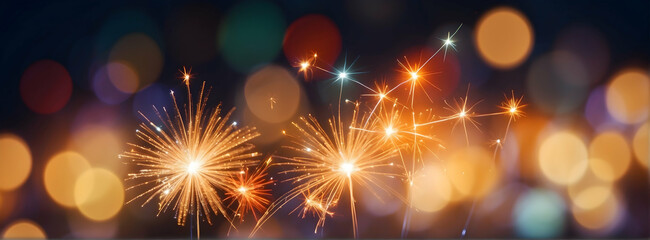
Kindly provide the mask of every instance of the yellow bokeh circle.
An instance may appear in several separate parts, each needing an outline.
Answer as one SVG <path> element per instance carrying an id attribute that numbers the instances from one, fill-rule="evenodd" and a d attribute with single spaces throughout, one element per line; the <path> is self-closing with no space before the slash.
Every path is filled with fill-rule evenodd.
<path id="1" fill-rule="evenodd" d="M 494 167 L 494 160 L 490 152 L 482 148 L 474 147 L 469 147 L 460 150 L 452 155 L 449 162 L 446 164 L 447 174 L 455 190 L 453 200 L 459 200 L 467 197 L 478 198 L 482 197 L 489 192 L 496 184 L 500 176 L 498 169 Z"/>
<path id="2" fill-rule="evenodd" d="M 580 180 L 567 186 L 567 193 L 573 204 L 576 207 L 586 210 L 592 209 L 600 205 L 606 201 L 612 193 L 613 182 L 605 181 L 596 176 L 593 171 L 587 170 Z"/>
<path id="3" fill-rule="evenodd" d="M 449 181 L 440 167 L 433 165 L 426 165 L 415 173 L 413 183 L 410 187 L 410 190 L 412 195 L 411 202 L 414 207 L 421 211 L 428 212 L 436 212 L 446 206 L 450 199 L 452 189 Z"/>
<path id="4" fill-rule="evenodd" d="M 25 219 L 21 219 L 16 221 L 12 223 L 3 231 L 2 238 L 9 239 L 15 239 L 36 238 L 42 239 L 46 238 L 46 235 L 42 228 L 36 223 L 30 220 Z"/>
<path id="5" fill-rule="evenodd" d="M 122 207 L 124 200 L 124 191 L 122 181 L 114 174 L 107 170 L 99 168 L 93 168 L 82 173 L 76 181 L 74 191 L 74 195 L 75 203 L 83 215 L 91 220 L 100 221 L 108 220 L 116 215 Z"/>
<path id="6" fill-rule="evenodd" d="M 634 136 L 633 141 L 633 147 L 634 153 L 637 159 L 641 165 L 647 168 L 648 166 L 648 161 L 650 161 L 649 156 L 650 152 L 648 151 L 650 148 L 649 134 L 650 128 L 650 123 L 646 123 L 639 127 Z"/>
<path id="7" fill-rule="evenodd" d="M 543 141 L 539 149 L 538 158 L 540 169 L 545 177 L 555 183 L 561 185 L 566 185 L 575 182 L 581 178 L 585 172 L 588 166 L 588 154 L 586 146 L 580 138 L 570 132 L 562 131 L 553 134 Z"/>
<path id="8" fill-rule="evenodd" d="M 620 178 L 627 170 L 631 161 L 631 155 L 630 148 L 625 138 L 622 134 L 612 131 L 608 131 L 600 134 L 595 137 L 590 144 L 589 149 L 589 165 L 594 174 L 599 178 L 606 181 L 614 181 Z"/>
<path id="9" fill-rule="evenodd" d="M 533 45 L 534 38 L 533 30 L 528 20 L 520 11 L 507 7 L 500 7 L 491 10 L 483 15 L 476 25 L 475 32 L 475 43 L 480 54 L 483 59 L 492 66 L 501 69 L 507 69 L 515 67 L 522 63 L 526 59 L 530 53 Z"/>
<path id="10" fill-rule="evenodd" d="M 286 121 L 292 118 L 300 105 L 301 91 L 300 85 L 293 75 L 283 68 L 279 66 L 270 65 L 263 68 L 250 75 L 247 80 L 244 91 L 245 99 L 248 107 L 253 114 L 258 118 L 266 122 L 273 123 L 278 123 Z"/>
<path id="11" fill-rule="evenodd" d="M 620 215 L 622 210 L 620 205 L 620 201 L 617 195 L 612 193 L 608 195 L 606 199 L 602 203 L 597 206 L 590 209 L 585 209 L 575 206 L 573 206 L 571 210 L 573 215 L 574 220 L 583 227 L 590 230 L 604 230 L 614 225 L 617 219 Z"/>
<path id="12" fill-rule="evenodd" d="M 19 187 L 23 184 L 29 175 L 32 167 L 32 157 L 28 145 L 18 136 L 11 134 L 0 134 L 0 190 L 10 191 Z"/>
<path id="13" fill-rule="evenodd" d="M 66 207 L 75 207 L 74 192 L 75 184 L 78 177 L 87 170 L 90 169 L 90 165 L 86 159 L 78 153 L 70 151 L 66 151 L 56 155 L 50 159 L 45 168 L 43 181 L 47 192 L 54 201 Z"/>
<path id="14" fill-rule="evenodd" d="M 606 105 L 608 110 L 613 117 L 620 122 L 629 124 L 640 123 L 648 118 L 648 108 L 650 108 L 650 78 L 647 73 L 639 69 L 629 69 L 622 71 L 613 77 L 606 90 Z"/>

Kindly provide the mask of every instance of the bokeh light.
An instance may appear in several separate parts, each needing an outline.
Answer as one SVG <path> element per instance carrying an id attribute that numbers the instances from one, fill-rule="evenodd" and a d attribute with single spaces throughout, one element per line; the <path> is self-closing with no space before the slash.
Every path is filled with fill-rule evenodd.
<path id="1" fill-rule="evenodd" d="M 138 90 L 139 80 L 138 76 L 131 67 L 129 67 L 128 63 L 119 61 L 115 61 L 106 65 L 106 67 L 109 79 L 114 86 L 119 90 L 126 93 L 133 93 Z"/>
<path id="2" fill-rule="evenodd" d="M 536 180 L 539 172 L 538 147 L 540 143 L 543 139 L 539 139 L 540 134 L 546 127 L 549 121 L 545 116 L 539 115 L 534 115 L 530 114 L 516 122 L 518 123 L 513 126 L 514 133 L 519 143 L 519 154 L 517 163 L 518 165 L 517 177 L 528 180 Z"/>
<path id="3" fill-rule="evenodd" d="M 528 72 L 526 80 L 528 93 L 533 102 L 544 111 L 551 114 L 566 114 L 575 111 L 586 99 L 588 91 L 588 87 L 586 77 L 586 70 L 578 58 L 567 52 L 551 52 L 535 60 Z"/>
<path id="4" fill-rule="evenodd" d="M 598 130 L 602 128 L 607 128 L 611 127 L 616 123 L 607 110 L 605 97 L 605 93 L 606 87 L 600 86 L 592 90 L 586 103 L 584 107 L 584 114 L 585 118 L 589 123 L 593 129 Z"/>
<path id="5" fill-rule="evenodd" d="M 452 186 L 447 176 L 440 166 L 431 164 L 428 164 L 416 172 L 413 179 L 413 184 L 410 188 L 412 200 L 412 205 L 420 211 L 429 212 L 435 212 L 440 210 L 447 205 L 451 198 L 452 190 Z"/>
<path id="6" fill-rule="evenodd" d="M 557 184 L 566 185 L 575 182 L 581 178 L 587 169 L 588 165 L 588 154 L 587 149 L 584 143 L 579 137 L 572 133 L 567 131 L 561 131 L 552 134 L 545 139 L 540 146 L 538 158 L 540 168 L 545 177 Z"/>
<path id="7" fill-rule="evenodd" d="M 640 69 L 627 69 L 621 71 L 613 77 L 607 88 L 606 96 L 607 108 L 613 117 L 620 122 L 630 124 L 642 122 L 648 118 L 648 110 L 650 107 L 650 78 L 647 73 Z"/>
<path id="8" fill-rule="evenodd" d="M 79 176 L 91 167 L 87 160 L 78 153 L 70 151 L 65 151 L 53 156 L 48 162 L 45 167 L 43 180 L 45 188 L 50 197 L 56 202 L 66 207 L 75 207 L 74 192 L 75 182 Z"/>
<path id="9" fill-rule="evenodd" d="M 592 209 L 598 206 L 606 200 L 606 199 L 612 192 L 613 183 L 610 181 L 606 181 L 596 176 L 594 172 L 589 168 L 582 177 L 577 181 L 568 185 L 566 189 L 568 197 L 573 202 L 573 206 L 585 209 Z"/>
<path id="10" fill-rule="evenodd" d="M 368 212 L 373 215 L 378 217 L 385 216 L 393 214 L 399 210 L 403 208 L 404 201 L 393 194 L 387 191 L 383 190 L 377 186 L 373 185 L 366 188 L 359 189 L 361 192 L 359 201 L 364 203 L 360 205 Z M 391 180 L 393 181 L 386 181 L 381 184 L 390 188 L 395 189 L 400 189 L 400 187 L 403 183 L 396 179 Z"/>
<path id="11" fill-rule="evenodd" d="M 499 169 L 494 166 L 496 160 L 492 158 L 492 154 L 483 148 L 475 147 L 468 147 L 457 151 L 450 157 L 449 161 L 446 165 L 446 173 L 455 189 L 455 199 L 462 199 L 466 197 L 480 198 L 492 190 L 500 177 Z"/>
<path id="12" fill-rule="evenodd" d="M 151 84 L 157 80 L 160 74 L 163 65 L 164 59 L 158 44 L 150 37 L 142 33 L 132 33 L 122 37 L 116 42 L 111 51 L 109 57 L 109 63 L 107 67 L 109 79 L 119 90 L 130 93 L 137 89 L 141 89 Z"/>
<path id="13" fill-rule="evenodd" d="M 272 60 L 276 57 L 282 45 L 282 39 L 286 24 L 278 6 L 271 2 L 260 0 L 250 0 L 248 1 L 238 2 L 236 6 L 232 7 L 220 26 L 218 36 L 218 45 L 226 62 L 233 68 L 241 72 L 248 72 L 254 67 Z"/>
<path id="14" fill-rule="evenodd" d="M 480 54 L 483 59 L 492 66 L 501 69 L 507 69 L 515 67 L 522 63 L 530 54 L 534 40 L 532 27 L 527 18 L 520 11 L 507 7 L 500 7 L 491 10 L 483 15 L 476 25 L 475 32 L 475 43 Z"/>
<path id="15" fill-rule="evenodd" d="M 549 190 L 537 189 L 532 189 L 520 196 L 514 208 L 514 219 L 515 229 L 519 237 L 528 238 L 553 238 L 561 235 L 564 229 L 565 225 L 564 213 L 566 208 L 564 203 L 558 194 Z"/>
<path id="16" fill-rule="evenodd" d="M 591 169 L 595 174 L 598 177 L 606 181 L 613 181 L 618 179 L 623 176 L 629 167 L 631 160 L 631 154 L 630 147 L 622 134 L 614 131 L 609 131 L 598 134 L 592 141 L 589 146 L 589 164 Z"/>
<path id="17" fill-rule="evenodd" d="M 302 92 L 299 84 L 292 74 L 282 67 L 271 65 L 263 68 L 255 72 L 247 79 L 244 91 L 246 101 L 248 108 L 260 119 L 272 123 L 277 123 L 286 121 L 294 116 L 299 106 Z"/>
<path id="18" fill-rule="evenodd" d="M 124 190 L 121 179 L 111 172 L 107 170 L 99 168 L 93 168 L 84 172 L 77 178 L 74 189 L 74 195 L 75 203 L 78 207 L 79 211 L 86 217 L 95 221 L 103 221 L 114 217 L 120 210 L 124 202 Z"/>
<path id="19" fill-rule="evenodd" d="M 622 214 L 622 209 L 619 195 L 615 193 L 611 193 L 606 196 L 605 200 L 593 208 L 586 209 L 575 206 L 571 209 L 574 220 L 581 226 L 590 230 L 600 230 L 606 232 L 615 226 L 620 219 Z"/>
<path id="20" fill-rule="evenodd" d="M 641 165 L 647 168 L 649 159 L 650 139 L 649 133 L 650 129 L 650 123 L 645 123 L 637 129 L 633 139 L 633 147 L 634 153 L 637 159 Z"/>
<path id="21" fill-rule="evenodd" d="M 73 134 L 69 144 L 70 148 L 71 149 L 81 154 L 94 167 L 100 167 L 108 169 L 119 174 L 123 173 L 125 167 L 123 163 L 116 157 L 123 152 L 123 141 L 120 132 L 110 127 L 99 125 L 95 125 L 89 124 L 81 128 Z"/>
<path id="22" fill-rule="evenodd" d="M 69 100 L 72 93 L 72 81 L 68 72 L 64 66 L 57 62 L 52 60 L 40 60 L 32 64 L 24 71 L 20 81 L 20 94 L 25 104 L 34 112 L 42 114 L 48 114 L 56 112 L 63 108 Z"/>
<path id="23" fill-rule="evenodd" d="M 29 175 L 32 167 L 32 157 L 28 145 L 18 136 L 6 133 L 4 134 L 0 134 L 0 190 L 8 191 L 20 187 L 25 181 Z"/>
<path id="24" fill-rule="evenodd" d="M 332 65 L 338 57 L 341 50 L 341 36 L 338 28 L 334 22 L 326 16 L 317 14 L 311 14 L 302 17 L 296 20 L 287 28 L 283 43 L 283 51 L 289 63 L 296 64 L 310 57 L 314 54 L 318 54 L 317 60 L 326 66 Z M 316 79 L 327 75 L 320 75 L 319 72 L 315 72 Z"/>
<path id="25" fill-rule="evenodd" d="M 30 220 L 25 219 L 21 219 L 13 222 L 7 226 L 2 235 L 2 238 L 7 239 L 23 239 L 27 238 L 40 239 L 45 239 L 46 235 L 42 228 L 36 223 Z"/>
<path id="26" fill-rule="evenodd" d="M 119 106 L 108 105 L 103 103 L 99 101 L 89 101 L 80 107 L 76 113 L 76 115 L 71 125 L 71 132 L 76 132 L 81 130 L 89 125 L 99 125 L 111 127 L 117 127 L 121 125 L 122 121 L 121 110 Z"/>
<path id="27" fill-rule="evenodd" d="M 585 78 L 577 79 L 572 79 L 575 81 L 583 81 L 580 85 L 590 85 L 598 82 L 604 75 L 607 71 L 609 66 L 610 54 L 607 42 L 605 38 L 600 31 L 592 26 L 584 24 L 574 24 L 562 31 L 555 42 L 555 51 L 567 52 L 576 57 L 583 63 L 585 69 L 587 69 Z"/>
<path id="28" fill-rule="evenodd" d="M 92 81 L 92 88 L 95 94 L 99 100 L 107 104 L 115 105 L 120 103 L 126 100 L 131 94 L 120 91 L 111 81 L 109 77 L 107 64 L 96 70 L 93 76 Z"/>

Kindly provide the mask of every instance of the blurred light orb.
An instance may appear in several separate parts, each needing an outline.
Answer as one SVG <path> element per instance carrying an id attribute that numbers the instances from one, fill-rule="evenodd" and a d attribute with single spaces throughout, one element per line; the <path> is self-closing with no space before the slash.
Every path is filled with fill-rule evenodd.
<path id="1" fill-rule="evenodd" d="M 528 71 L 526 79 L 527 90 L 533 102 L 547 113 L 554 114 L 566 114 L 571 113 L 577 110 L 587 98 L 588 88 L 586 77 L 586 70 L 581 60 L 568 52 L 562 52 L 556 51 L 545 55 L 535 60 Z"/>
<path id="2" fill-rule="evenodd" d="M 33 63 L 24 71 L 20 81 L 20 94 L 23 101 L 29 109 L 37 113 L 44 114 L 50 114 L 58 111 L 64 107 L 70 99 L 72 92 L 72 80 L 66 68 L 58 62 L 51 60 L 40 60 Z"/>
<path id="3" fill-rule="evenodd" d="M 6 133 L 4 134 L 0 134 L 0 190 L 5 191 L 11 191 L 21 186 L 25 182 L 29 175 L 32 167 L 32 156 L 29 148 L 22 138 L 13 134 Z"/>
<path id="4" fill-rule="evenodd" d="M 43 180 L 45 188 L 50 197 L 57 203 L 66 207 L 75 207 L 74 193 L 75 183 L 79 176 L 91 167 L 87 160 L 84 157 L 77 153 L 72 151 L 66 151 L 53 156 L 48 162 L 45 167 Z"/>
<path id="5" fill-rule="evenodd" d="M 138 90 L 139 80 L 137 75 L 130 66 L 126 62 L 117 61 L 106 64 L 106 67 L 109 79 L 114 86 L 119 90 L 125 93 L 133 93 Z"/>
<path id="6" fill-rule="evenodd" d="M 338 57 L 341 49 L 342 44 L 341 35 L 337 26 L 331 19 L 323 15 L 317 14 L 310 14 L 299 18 L 290 24 L 286 31 L 282 45 L 284 53 L 289 63 L 294 64 L 304 61 L 316 54 L 318 55 L 316 65 L 325 66 L 333 65 Z M 327 76 L 315 70 L 314 74 L 319 78 Z"/>
<path id="7" fill-rule="evenodd" d="M 583 190 L 578 192 L 572 199 L 575 207 L 578 207 L 585 210 L 593 209 L 603 204 L 612 193 L 611 186 L 603 184 L 599 185 L 588 187 Z"/>
<path id="8" fill-rule="evenodd" d="M 233 68 L 238 71 L 246 73 L 259 65 L 272 61 L 278 54 L 282 45 L 282 39 L 286 24 L 280 8 L 275 4 L 269 1 L 255 0 L 238 2 L 229 12 L 222 22 L 218 34 L 218 45 L 226 62 Z"/>
<path id="9" fill-rule="evenodd" d="M 394 189 L 398 189 L 402 186 L 402 182 L 397 180 L 393 181 L 388 181 L 382 182 L 380 186 L 375 185 L 371 185 L 366 188 L 360 189 L 361 193 L 360 200 L 356 200 L 364 204 L 360 204 L 365 210 L 374 216 L 380 217 L 389 215 L 393 214 L 399 210 L 404 208 L 403 201 L 391 193 L 381 189 L 381 187 L 386 187 Z"/>
<path id="10" fill-rule="evenodd" d="M 607 110 L 605 96 L 606 87 L 600 86 L 592 90 L 590 94 L 584 107 L 584 115 L 586 120 L 588 121 L 592 128 L 597 130 L 600 128 L 608 126 L 613 123 L 616 123 L 611 116 Z"/>
<path id="11" fill-rule="evenodd" d="M 412 195 L 411 204 L 420 211 L 429 212 L 435 212 L 440 210 L 446 206 L 450 200 L 452 192 L 452 186 L 444 172 L 438 165 L 428 164 L 414 174 L 413 183 L 410 187 L 410 190 Z"/>
<path id="12" fill-rule="evenodd" d="M 25 219 L 21 219 L 15 221 L 8 225 L 8 226 L 4 231 L 1 238 L 8 239 L 23 239 L 30 238 L 41 239 L 45 239 L 46 235 L 43 229 L 36 223 L 30 220 Z"/>
<path id="13" fill-rule="evenodd" d="M 531 114 L 519 120 L 513 126 L 513 131 L 518 141 L 520 149 L 517 164 L 517 176 L 524 179 L 531 180 L 536 180 L 539 174 L 538 147 L 541 141 L 540 133 L 548 126 L 549 122 L 548 118 L 539 114 Z M 511 144 L 505 144 L 505 148 Z"/>
<path id="14" fill-rule="evenodd" d="M 648 161 L 650 161 L 649 157 L 650 151 L 649 153 L 650 145 L 649 135 L 650 127 L 650 123 L 646 123 L 637 129 L 636 133 L 633 139 L 633 147 L 634 153 L 637 159 L 641 165 L 647 168 L 648 166 Z"/>
<path id="15" fill-rule="evenodd" d="M 514 207 L 514 223 L 516 232 L 519 237 L 528 238 L 553 238 L 559 236 L 562 232 L 565 226 L 565 221 L 564 217 L 565 205 L 562 199 L 553 191 L 541 189 L 533 189 L 521 195 L 518 199 Z"/>
<path id="16" fill-rule="evenodd" d="M 151 84 L 157 80 L 161 72 L 164 60 L 160 49 L 157 43 L 150 37 L 142 33 L 131 33 L 120 38 L 115 44 L 111 50 L 109 57 L 109 63 L 107 67 L 109 78 L 116 88 L 127 93 L 132 93 L 136 90 L 141 89 Z M 119 63 L 122 65 L 116 65 L 113 63 Z"/>
<path id="17" fill-rule="evenodd" d="M 100 101 L 89 101 L 82 105 L 76 113 L 75 117 L 71 124 L 71 132 L 76 132 L 81 130 L 85 127 L 89 125 L 100 125 L 105 126 L 118 127 L 121 123 L 122 116 L 121 115 L 121 107 L 108 105 Z"/>
<path id="18" fill-rule="evenodd" d="M 575 79 L 569 79 L 580 85 L 590 85 L 599 81 L 608 70 L 610 57 L 610 53 L 606 39 L 598 29 L 592 26 L 583 24 L 573 24 L 562 31 L 557 38 L 554 47 L 556 51 L 561 51 L 568 52 L 579 59 L 583 63 L 585 68 L 587 69 L 585 78 Z"/>
<path id="19" fill-rule="evenodd" d="M 588 165 L 588 152 L 586 147 L 582 140 L 574 134 L 567 131 L 563 131 L 554 133 L 543 141 L 539 149 L 538 158 L 540 168 L 545 177 L 557 184 L 561 185 L 565 185 L 573 183 L 579 180 L 583 175 L 587 169 Z"/>
<path id="20" fill-rule="evenodd" d="M 648 110 L 650 107 L 650 78 L 647 73 L 640 69 L 626 69 L 614 76 L 607 87 L 606 97 L 607 109 L 615 119 L 623 123 L 630 124 L 640 123 L 648 119 Z"/>
<path id="21" fill-rule="evenodd" d="M 99 168 L 93 168 L 84 172 L 77 178 L 74 189 L 74 197 L 75 203 L 82 214 L 89 219 L 96 221 L 105 221 L 115 216 L 121 208 L 124 202 L 124 190 L 121 179 L 111 172 L 107 170 Z"/>
<path id="22" fill-rule="evenodd" d="M 85 157 L 92 166 L 106 168 L 119 174 L 123 172 L 125 168 L 124 164 L 116 157 L 123 152 L 124 145 L 120 133 L 118 129 L 106 126 L 89 124 L 80 128 L 78 131 L 74 132 L 70 141 L 70 148 Z"/>
<path id="23" fill-rule="evenodd" d="M 508 7 L 499 7 L 491 10 L 483 15 L 476 25 L 475 32 L 475 43 L 479 51 L 480 55 L 487 63 L 496 68 L 503 69 L 509 69 L 518 66 L 527 58 L 531 51 L 534 39 L 532 27 L 527 18 L 518 10 Z"/>
<path id="24" fill-rule="evenodd" d="M 616 226 L 616 223 L 619 221 L 622 214 L 622 208 L 621 203 L 617 194 L 611 193 L 607 195 L 605 200 L 595 207 L 586 209 L 575 206 L 571 209 L 574 220 L 583 227 L 590 230 L 597 230 L 606 231 Z"/>
<path id="25" fill-rule="evenodd" d="M 580 180 L 567 186 L 567 193 L 573 204 L 573 206 L 585 209 L 592 209 L 603 203 L 613 192 L 613 182 L 603 180 L 595 175 L 594 171 L 587 171 Z"/>
<path id="26" fill-rule="evenodd" d="M 131 94 L 119 90 L 111 81 L 108 72 L 108 68 L 106 64 L 96 70 L 93 76 L 92 83 L 92 87 L 93 91 L 99 100 L 107 104 L 113 105 L 118 104 L 126 100 Z"/>
<path id="27" fill-rule="evenodd" d="M 603 180 L 611 182 L 616 180 L 623 176 L 629 167 L 631 160 L 631 154 L 630 147 L 622 134 L 614 131 L 609 131 L 598 134 L 591 142 L 589 148 L 589 164 L 591 169 L 597 177 Z"/>
<path id="28" fill-rule="evenodd" d="M 264 121 L 272 123 L 278 123 L 286 121 L 294 116 L 299 106 L 302 92 L 299 84 L 292 74 L 285 69 L 279 66 L 270 65 L 263 68 L 250 75 L 247 80 L 244 91 L 246 102 L 248 107 L 255 116 Z"/>
<path id="29" fill-rule="evenodd" d="M 480 198 L 489 192 L 496 184 L 499 178 L 499 169 L 494 166 L 494 161 L 490 152 L 482 148 L 476 147 L 469 147 L 460 150 L 453 154 L 446 166 L 447 173 L 446 174 L 459 197 L 458 199 L 462 199 L 466 197 L 476 198 Z"/>

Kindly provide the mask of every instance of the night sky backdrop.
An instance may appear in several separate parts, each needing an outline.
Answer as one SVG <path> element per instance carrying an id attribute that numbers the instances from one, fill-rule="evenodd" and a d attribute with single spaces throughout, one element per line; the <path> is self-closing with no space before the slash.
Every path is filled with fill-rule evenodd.
<path id="1" fill-rule="evenodd" d="M 152 105 L 171 107 L 170 89 L 185 98 L 185 88 L 179 70 L 192 68 L 192 90 L 198 92 L 202 81 L 211 89 L 208 105 L 215 107 L 221 102 L 225 111 L 237 107 L 231 121 L 257 127 L 262 136 L 253 142 L 264 157 L 285 154 L 281 147 L 289 142 L 280 134 L 302 115 L 313 114 L 323 123 L 338 110 L 339 86 L 336 75 L 317 70 L 308 76 L 300 72 L 300 62 L 317 52 L 323 68 L 337 72 L 345 64 L 356 80 L 374 88 L 376 82 L 395 86 L 406 78 L 398 62 L 422 63 L 461 25 L 453 40 L 454 48 L 438 54 L 427 68 L 432 85 L 425 90 L 434 95 L 432 103 L 415 99 L 443 116 L 445 104 L 468 94 L 478 112 L 496 112 L 505 95 L 523 96 L 525 115 L 512 124 L 507 141 L 498 155 L 498 181 L 483 194 L 458 197 L 453 189 L 440 209 L 414 208 L 408 238 L 460 238 L 473 202 L 477 202 L 466 232 L 469 237 L 512 238 L 525 237 L 649 237 L 650 222 L 648 161 L 650 1 L 396 1 L 388 0 L 316 1 L 9 1 L 0 3 L 0 150 L 0 197 L 0 229 L 6 238 L 40 231 L 49 238 L 187 238 L 193 230 L 189 225 L 177 227 L 172 210 L 157 216 L 157 199 L 142 207 L 143 199 L 123 205 L 137 194 L 126 190 L 114 213 L 101 220 L 74 204 L 75 178 L 70 177 L 79 166 L 56 170 L 55 178 L 46 177 L 46 165 L 58 154 L 71 151 L 90 167 L 109 170 L 108 179 L 119 178 L 118 191 L 133 184 L 122 180 L 136 169 L 116 157 L 128 149 L 127 142 L 143 143 L 134 136 L 141 118 L 137 111 L 153 116 Z M 290 238 L 352 238 L 349 199 L 343 197 L 332 217 L 327 216 L 324 228 L 314 235 L 317 218 L 303 213 L 288 213 L 299 205 L 294 202 L 275 214 L 255 237 Z M 379 201 L 362 191 L 357 202 L 360 238 L 400 238 L 407 205 L 392 197 Z M 436 151 L 444 166 L 450 166 L 465 144 L 465 134 L 450 124 L 441 126 L 434 135 L 446 143 Z M 501 136 L 507 118 L 481 118 L 479 130 L 472 127 L 471 144 L 492 153 L 490 141 Z M 495 25 L 482 39 L 478 27 L 494 11 L 503 11 L 529 25 Z M 201 222 L 201 238 L 226 237 L 230 225 L 219 215 L 212 226 Z M 271 167 L 273 201 L 293 186 L 283 181 L 282 168 Z M 369 102 L 366 88 L 351 83 L 342 90 L 342 98 Z M 559 169 L 583 166 L 578 175 L 562 176 L 547 172 L 549 163 Z M 229 236 L 247 237 L 254 221 L 251 217 Z M 247 82 L 269 80 L 268 86 L 251 90 L 257 96 L 249 96 Z M 28 226 L 7 236 L 12 225 L 27 218 Z M 503 46 L 486 39 L 496 34 L 513 42 Z M 404 192 L 405 181 L 394 178 L 388 183 Z M 573 165 L 564 161 L 544 162 L 558 156 L 578 161 Z M 574 159 L 581 156 L 573 146 L 585 149 L 584 161 Z M 279 103 L 265 102 L 277 95 Z M 474 184 L 486 180 L 476 176 Z"/>

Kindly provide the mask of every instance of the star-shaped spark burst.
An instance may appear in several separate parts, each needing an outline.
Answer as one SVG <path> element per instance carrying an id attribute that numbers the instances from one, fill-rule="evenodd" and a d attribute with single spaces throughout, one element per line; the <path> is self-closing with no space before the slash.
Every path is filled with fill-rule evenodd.
<path id="1" fill-rule="evenodd" d="M 126 182 L 137 182 L 126 189 L 127 191 L 141 189 L 139 194 L 126 203 L 145 197 L 142 207 L 157 197 L 159 198 L 158 215 L 170 209 L 174 210 L 178 225 L 185 225 L 188 215 L 196 215 L 197 223 L 197 235 L 199 231 L 199 216 L 203 217 L 211 224 L 211 215 L 220 213 L 232 224 L 226 205 L 220 195 L 229 190 L 231 177 L 244 169 L 257 163 L 256 157 L 258 153 L 253 151 L 254 146 L 248 142 L 260 134 L 253 128 L 246 127 L 236 128 L 236 122 L 228 123 L 232 110 L 222 116 L 220 107 L 206 108 L 209 91 L 205 92 L 205 81 L 201 87 L 198 102 L 194 104 L 190 89 L 191 73 L 184 68 L 181 77 L 188 91 L 186 108 L 181 110 L 173 91 L 170 93 L 174 103 L 172 110 L 163 107 L 161 112 L 154 105 L 155 119 L 140 113 L 144 120 L 136 131 L 136 135 L 144 144 L 128 143 L 131 149 L 119 156 L 127 162 L 139 169 L 135 172 L 128 174 Z M 157 125 L 154 121 L 162 125 Z"/>

